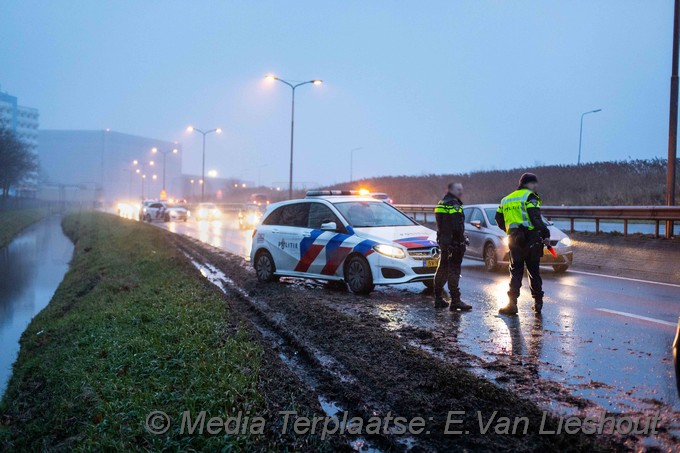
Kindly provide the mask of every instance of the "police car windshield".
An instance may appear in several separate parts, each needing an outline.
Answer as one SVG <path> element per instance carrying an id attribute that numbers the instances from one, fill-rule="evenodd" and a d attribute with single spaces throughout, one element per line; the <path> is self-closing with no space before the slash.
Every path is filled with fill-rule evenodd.
<path id="1" fill-rule="evenodd" d="M 408 217 L 386 203 L 378 201 L 373 202 L 367 201 L 336 202 L 334 205 L 352 227 L 360 228 L 369 227 L 413 226 L 416 223 Z"/>

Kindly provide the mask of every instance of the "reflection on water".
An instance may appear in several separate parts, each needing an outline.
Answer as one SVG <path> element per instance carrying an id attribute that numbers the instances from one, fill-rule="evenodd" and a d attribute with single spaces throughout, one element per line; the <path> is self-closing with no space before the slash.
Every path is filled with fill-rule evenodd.
<path id="1" fill-rule="evenodd" d="M 28 228 L 17 237 L 5 248 L 0 250 L 0 345 L 0 394 L 3 393 L 19 348 L 18 340 L 33 317 L 47 305 L 67 270 L 73 251 L 73 245 L 62 231 L 59 217 L 50 217 Z"/>

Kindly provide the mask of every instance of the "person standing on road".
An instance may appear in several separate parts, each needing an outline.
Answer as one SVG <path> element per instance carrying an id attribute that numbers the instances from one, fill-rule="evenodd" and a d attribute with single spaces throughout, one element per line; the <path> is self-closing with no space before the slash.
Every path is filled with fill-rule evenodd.
<path id="1" fill-rule="evenodd" d="M 437 227 L 437 241 L 441 251 L 441 255 L 437 270 L 434 278 L 435 308 L 445 308 L 449 305 L 443 296 L 444 287 L 447 282 L 451 298 L 450 310 L 470 310 L 472 307 L 461 300 L 459 284 L 461 269 L 461 264 L 466 248 L 466 241 L 464 226 L 463 204 L 460 198 L 463 193 L 463 187 L 461 183 L 450 183 L 446 194 L 438 203 L 434 210 Z"/>
<path id="2" fill-rule="evenodd" d="M 541 200 L 536 191 L 538 184 L 537 176 L 531 173 L 524 173 L 520 179 L 518 189 L 510 194 L 503 198 L 495 216 L 498 227 L 505 231 L 509 238 L 510 260 L 510 271 L 511 277 L 508 294 L 509 298 L 508 304 L 499 310 L 499 314 L 514 315 L 518 313 L 517 304 L 525 268 L 527 268 L 531 293 L 534 300 L 533 310 L 536 314 L 540 314 L 543 306 L 543 299 L 542 280 L 540 274 L 540 260 L 543 255 L 544 245 L 550 245 L 550 231 L 542 219 L 540 210 Z"/>

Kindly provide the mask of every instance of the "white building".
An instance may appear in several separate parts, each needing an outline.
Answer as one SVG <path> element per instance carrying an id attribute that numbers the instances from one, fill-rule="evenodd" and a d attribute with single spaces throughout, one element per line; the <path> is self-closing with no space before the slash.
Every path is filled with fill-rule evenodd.
<path id="1" fill-rule="evenodd" d="M 18 105 L 17 97 L 1 92 L 0 93 L 0 123 L 9 127 L 16 135 L 20 140 L 29 145 L 32 150 L 36 149 L 38 145 L 39 113 L 37 109 Z"/>

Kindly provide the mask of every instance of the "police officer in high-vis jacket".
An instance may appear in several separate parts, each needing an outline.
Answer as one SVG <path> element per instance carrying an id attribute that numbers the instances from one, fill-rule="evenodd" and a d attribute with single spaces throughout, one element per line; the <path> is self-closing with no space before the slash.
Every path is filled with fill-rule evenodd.
<path id="1" fill-rule="evenodd" d="M 499 314 L 514 315 L 518 313 L 517 304 L 525 266 L 528 272 L 531 293 L 534 300 L 533 311 L 540 315 L 543 305 L 543 298 L 542 281 L 539 270 L 540 260 L 543 255 L 544 245 L 549 245 L 550 231 L 542 219 L 540 210 L 541 200 L 536 191 L 538 183 L 536 175 L 529 173 L 524 173 L 520 179 L 518 189 L 510 194 L 503 198 L 495 216 L 498 226 L 508 234 L 509 239 L 511 280 L 508 293 L 509 303 L 499 310 Z"/>
<path id="2" fill-rule="evenodd" d="M 449 305 L 443 297 L 443 288 L 447 282 L 451 298 L 450 310 L 454 311 L 459 310 L 470 310 L 472 307 L 461 300 L 459 284 L 461 269 L 461 264 L 466 248 L 466 241 L 464 225 L 463 203 L 460 198 L 463 192 L 463 186 L 459 183 L 450 183 L 446 194 L 437 204 L 434 211 L 437 225 L 437 241 L 441 251 L 441 256 L 434 280 L 435 308 L 444 308 Z"/>

